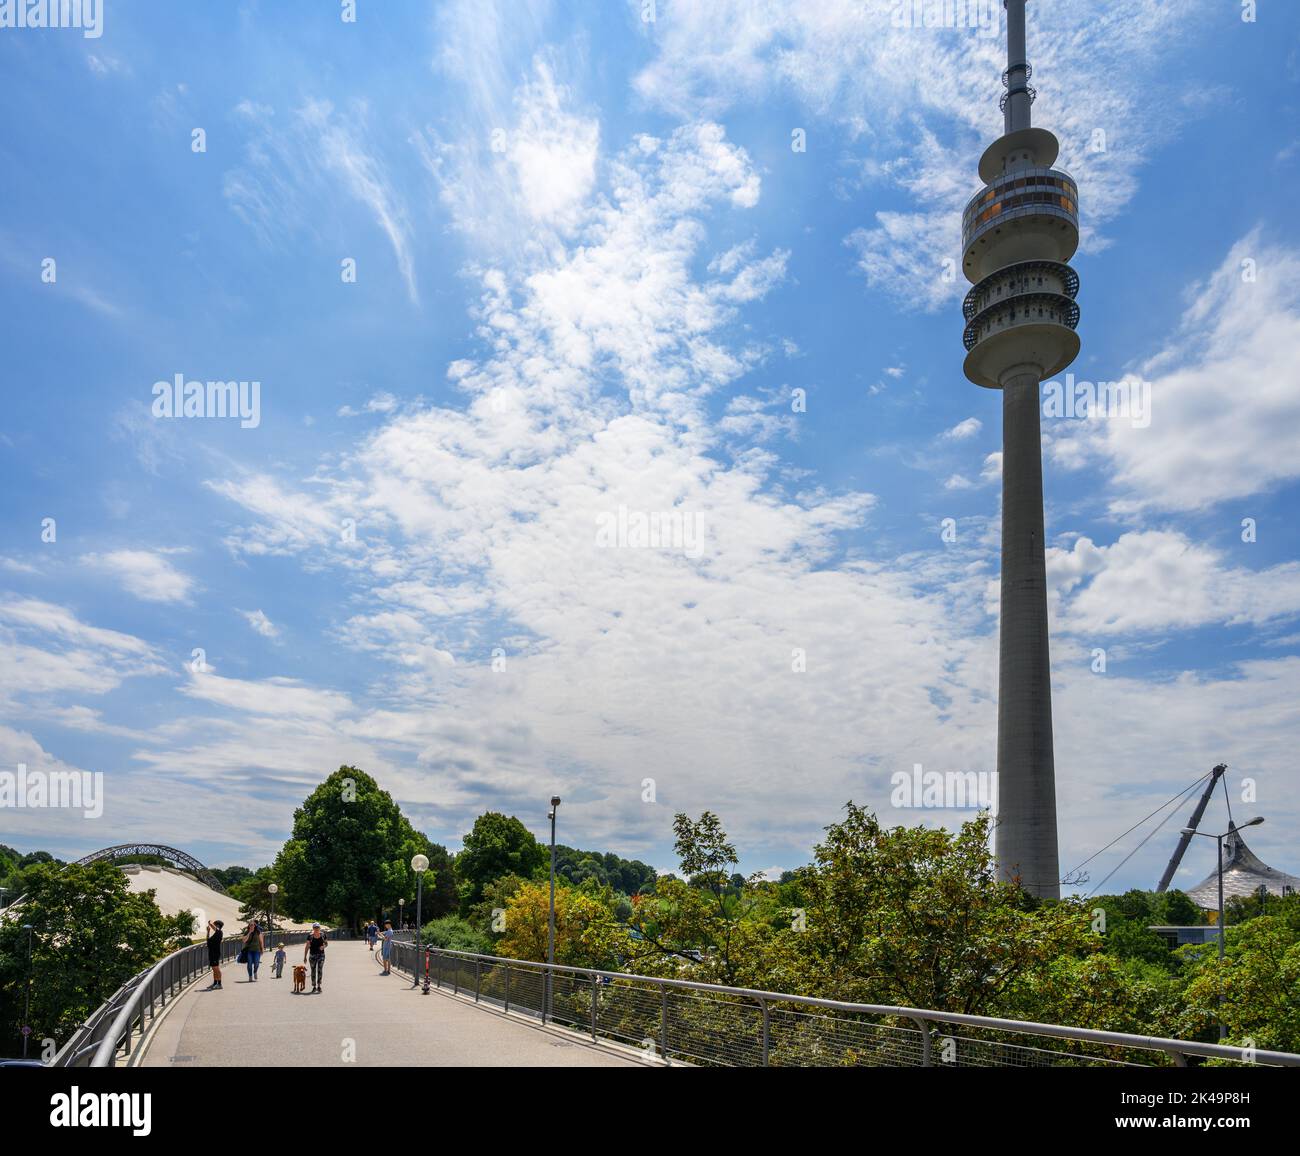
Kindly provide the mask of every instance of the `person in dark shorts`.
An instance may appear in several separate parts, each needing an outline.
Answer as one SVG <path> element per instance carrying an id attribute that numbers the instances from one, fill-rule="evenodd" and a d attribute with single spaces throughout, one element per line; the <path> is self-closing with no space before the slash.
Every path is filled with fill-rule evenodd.
<path id="1" fill-rule="evenodd" d="M 207 990 L 222 990 L 221 961 L 221 946 L 223 938 L 223 920 L 210 920 L 207 925 L 207 942 L 209 957 L 209 964 L 213 974 L 213 981 Z"/>
<path id="2" fill-rule="evenodd" d="M 320 994 L 325 958 L 325 952 L 328 941 L 319 923 L 313 923 L 312 930 L 305 943 L 304 956 L 304 962 L 309 962 L 312 987 L 312 992 Z"/>

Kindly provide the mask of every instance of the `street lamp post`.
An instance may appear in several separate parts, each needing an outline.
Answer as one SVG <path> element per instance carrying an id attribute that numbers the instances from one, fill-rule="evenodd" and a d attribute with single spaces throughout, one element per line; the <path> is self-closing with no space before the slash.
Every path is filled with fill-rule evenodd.
<path id="1" fill-rule="evenodd" d="M 275 940 L 274 921 L 276 897 L 278 893 L 279 889 L 277 884 L 271 883 L 268 889 L 271 898 L 270 909 L 270 942 L 273 953 L 275 949 Z"/>
<path id="2" fill-rule="evenodd" d="M 399 932 L 404 930 L 404 906 L 405 900 L 404 897 L 399 899 L 399 915 L 398 928 Z"/>
<path id="3" fill-rule="evenodd" d="M 417 877 L 417 949 L 413 969 L 413 987 L 418 986 L 422 951 L 422 897 L 423 877 L 429 866 L 429 859 L 424 854 L 417 854 L 412 859 L 410 865 Z"/>
<path id="4" fill-rule="evenodd" d="M 556 823 L 557 813 L 561 800 L 559 796 L 553 796 L 550 801 L 551 810 L 548 816 L 551 824 L 550 851 L 550 879 L 547 959 L 548 966 L 546 978 L 543 1014 L 544 1023 L 550 1014 L 553 983 L 553 971 L 555 959 L 555 885 L 556 863 Z"/>
<path id="5" fill-rule="evenodd" d="M 1196 831 L 1190 828 L 1184 828 L 1181 833 L 1186 834 L 1199 835 L 1216 840 L 1218 860 L 1217 867 L 1218 902 L 1218 956 L 1220 967 L 1218 982 L 1219 989 L 1218 1002 L 1220 1008 L 1219 1039 L 1223 1040 L 1227 1034 L 1226 1025 L 1223 1020 L 1222 1008 L 1223 1002 L 1222 988 L 1224 980 L 1223 971 L 1226 938 L 1223 871 L 1224 867 L 1223 841 L 1233 831 L 1217 834 Z M 1264 820 L 1263 816 L 1258 816 L 1235 828 L 1238 830 L 1262 824 Z"/>
<path id="6" fill-rule="evenodd" d="M 30 1010 L 32 975 L 32 943 L 33 925 L 24 923 L 23 928 L 27 934 L 27 974 L 24 1017 L 22 1032 L 22 1055 L 25 1060 L 28 1054 L 28 1042 L 31 1034 L 30 1019 Z"/>

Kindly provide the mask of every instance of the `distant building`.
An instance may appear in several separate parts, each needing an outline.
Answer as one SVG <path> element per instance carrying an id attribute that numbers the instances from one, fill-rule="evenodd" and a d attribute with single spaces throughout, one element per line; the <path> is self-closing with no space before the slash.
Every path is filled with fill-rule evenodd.
<path id="1" fill-rule="evenodd" d="M 1154 925 L 1147 928 L 1163 939 L 1170 950 L 1190 944 L 1202 944 L 1215 941 L 1218 935 L 1218 927 L 1210 925 L 1178 926 L 1173 925 Z"/>
<path id="2" fill-rule="evenodd" d="M 1300 887 L 1300 878 L 1268 866 L 1249 850 L 1235 824 L 1229 823 L 1229 832 L 1224 841 L 1223 886 L 1225 903 L 1233 897 L 1246 898 L 1259 894 L 1262 886 L 1268 894 L 1280 897 Z M 1186 890 L 1186 894 L 1203 909 L 1218 911 L 1218 874 L 1217 870 L 1212 872 L 1197 886 Z"/>

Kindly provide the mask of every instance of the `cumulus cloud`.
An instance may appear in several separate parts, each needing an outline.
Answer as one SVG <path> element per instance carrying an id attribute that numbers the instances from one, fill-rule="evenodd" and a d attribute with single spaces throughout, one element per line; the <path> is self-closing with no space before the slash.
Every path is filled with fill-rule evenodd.
<path id="1" fill-rule="evenodd" d="M 1150 387 L 1150 422 L 1143 428 L 1126 418 L 1056 423 L 1063 452 L 1101 466 L 1113 479 L 1112 513 L 1122 516 L 1164 511 L 1195 511 L 1265 491 L 1300 476 L 1300 363 L 1294 353 L 1300 346 L 1300 249 L 1268 240 L 1256 229 L 1235 244 L 1210 276 L 1190 288 L 1188 305 L 1176 331 L 1139 366 L 1139 375 Z"/>

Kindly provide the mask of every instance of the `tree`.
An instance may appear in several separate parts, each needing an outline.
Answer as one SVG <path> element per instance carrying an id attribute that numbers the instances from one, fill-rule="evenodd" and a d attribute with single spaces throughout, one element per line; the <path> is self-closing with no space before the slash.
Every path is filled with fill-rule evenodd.
<path id="1" fill-rule="evenodd" d="M 759 898 L 756 880 L 746 880 L 728 870 L 738 864 L 735 848 L 729 841 L 717 815 L 706 810 L 697 822 L 681 812 L 674 817 L 675 847 L 686 882 L 673 877 L 659 877 L 653 896 L 641 896 L 630 922 L 636 938 L 630 954 L 641 967 L 667 963 L 675 967 L 688 966 L 706 980 L 735 985 L 743 971 L 752 974 L 762 952 L 759 944 L 771 929 L 752 921 Z"/>
<path id="2" fill-rule="evenodd" d="M 618 967 L 627 947 L 627 930 L 618 923 L 613 912 L 614 893 L 608 888 L 579 888 L 557 887 L 555 898 L 555 962 L 562 965 L 612 970 Z M 504 933 L 496 946 L 497 953 L 506 957 L 541 962 L 547 959 L 550 903 L 549 882 L 525 881 L 507 902 Z"/>
<path id="3" fill-rule="evenodd" d="M 485 887 L 496 879 L 513 874 L 529 880 L 548 863 L 548 852 L 518 819 L 490 811 L 477 818 L 470 833 L 465 836 L 463 850 L 454 863 L 460 887 L 460 907 L 464 912 L 481 901 Z"/>
<path id="4" fill-rule="evenodd" d="M 1300 1051 L 1300 928 L 1293 909 L 1288 913 L 1255 917 L 1238 926 L 1228 926 L 1223 964 L 1217 959 L 1217 942 L 1182 947 L 1177 954 L 1184 958 L 1189 972 L 1180 1027 L 1187 1036 L 1211 1031 L 1221 1016 L 1228 1029 L 1228 1042 L 1244 1046 L 1249 1039 L 1257 1049 Z"/>
<path id="5" fill-rule="evenodd" d="M 1205 912 L 1188 896 L 1180 890 L 1165 892 L 1157 911 L 1158 922 L 1165 925 L 1180 926 L 1190 926 L 1203 925 L 1206 921 Z"/>
<path id="6" fill-rule="evenodd" d="M 827 838 L 815 848 L 815 862 L 800 882 L 807 899 L 806 930 L 794 938 L 805 960 L 809 982 L 840 999 L 938 1009 L 971 1014 L 991 1014 L 1012 999 L 1016 988 L 1038 975 L 1057 957 L 1095 947 L 1086 912 L 1077 902 L 1032 905 L 1016 885 L 998 879 L 989 845 L 990 817 L 986 814 L 965 823 L 956 834 L 941 828 L 882 828 L 874 814 L 849 802 L 845 821 L 827 828 Z"/>
<path id="7" fill-rule="evenodd" d="M 286 913 L 294 906 L 285 886 L 280 884 L 273 867 L 268 866 L 247 874 L 228 888 L 231 895 L 241 903 L 240 917 L 241 921 L 256 920 L 264 930 L 269 930 L 272 905 L 270 887 L 273 883 L 281 888 L 276 895 L 274 905 L 277 921 L 285 917 Z"/>
<path id="8" fill-rule="evenodd" d="M 41 1039 L 53 1038 L 60 1047 L 79 1024 L 130 978 L 160 958 L 180 931 L 183 920 L 166 917 L 154 903 L 154 892 L 132 893 L 125 875 L 108 862 L 62 866 L 40 861 L 24 871 L 21 880 L 25 896 L 20 918 L 0 919 L 0 1019 L 4 1040 L 0 1052 L 18 1054 L 28 972 L 27 935 L 21 924 L 33 924 L 31 1010 L 29 1020 L 38 1052 Z"/>
<path id="9" fill-rule="evenodd" d="M 426 841 L 425 853 L 430 861 L 430 869 L 426 876 L 424 902 L 427 916 L 435 919 L 453 914 L 459 909 L 459 891 L 453 858 L 444 846 Z"/>
<path id="10" fill-rule="evenodd" d="M 341 919 L 354 929 L 360 928 L 363 916 L 378 915 L 412 888 L 409 859 L 429 845 L 428 840 L 414 830 L 387 792 L 381 790 L 371 776 L 354 767 L 342 766 L 318 787 L 295 812 L 292 836 L 278 855 L 272 874 L 288 895 L 284 910 L 294 919 Z"/>

